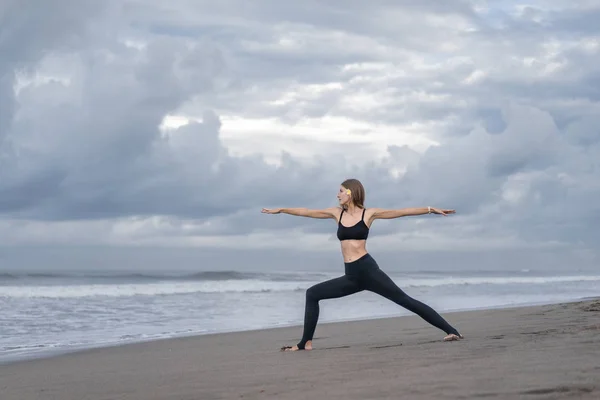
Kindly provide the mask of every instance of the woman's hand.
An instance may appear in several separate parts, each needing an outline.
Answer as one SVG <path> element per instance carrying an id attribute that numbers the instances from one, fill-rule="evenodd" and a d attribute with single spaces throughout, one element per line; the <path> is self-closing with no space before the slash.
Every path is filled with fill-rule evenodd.
<path id="1" fill-rule="evenodd" d="M 263 213 L 272 214 L 277 214 L 281 213 L 282 208 L 271 209 L 263 208 L 261 212 Z"/>
<path id="2" fill-rule="evenodd" d="M 439 209 L 432 207 L 430 208 L 431 212 L 431 213 L 443 215 L 454 214 L 455 212 L 455 210 L 447 209 Z"/>

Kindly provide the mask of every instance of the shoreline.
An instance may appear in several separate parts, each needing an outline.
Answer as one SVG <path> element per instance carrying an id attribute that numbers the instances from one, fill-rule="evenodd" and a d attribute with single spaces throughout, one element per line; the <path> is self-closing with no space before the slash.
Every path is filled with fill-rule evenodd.
<path id="1" fill-rule="evenodd" d="M 301 337 L 302 323 L 292 323 L 251 329 L 198 332 L 194 332 L 169 336 L 144 339 L 136 339 L 129 341 L 118 341 L 85 345 L 66 346 L 51 350 L 42 350 L 38 353 L 33 351 L 11 357 L 9 356 L 0 358 L 0 367 L 26 362 L 48 359 L 92 351 L 115 348 L 120 348 L 128 346 L 166 341 L 221 335 L 266 332 L 282 329 L 297 329 L 301 331 L 297 334 Z M 568 300 L 563 300 L 539 302 L 528 302 L 515 304 L 451 309 L 447 311 L 440 311 L 441 316 L 459 313 L 467 313 L 480 311 L 505 310 L 522 308 L 575 303 L 585 301 L 600 300 L 600 296 L 595 297 L 581 297 Z M 374 317 L 364 317 L 326 321 L 319 321 L 318 326 L 326 325 L 374 321 L 412 317 L 415 315 L 409 312 L 409 314 L 380 316 Z"/>
<path id="2" fill-rule="evenodd" d="M 317 326 L 312 351 L 280 352 L 281 345 L 292 344 L 298 337 L 298 327 L 291 327 L 195 336 L 84 350 L 54 357 L 24 361 L 0 366 L 0 385 L 3 400 L 82 400 L 118 399 L 122 400 L 265 399 L 297 400 L 311 398 L 355 400 L 362 399 L 393 399 L 404 397 L 415 399 L 492 397 L 496 399 L 534 398 L 555 399 L 570 397 L 596 400 L 600 394 L 600 363 L 600 299 L 592 299 L 552 304 L 444 313 L 466 338 L 460 341 L 442 342 L 444 334 L 415 315 L 359 321 L 324 323 Z"/>

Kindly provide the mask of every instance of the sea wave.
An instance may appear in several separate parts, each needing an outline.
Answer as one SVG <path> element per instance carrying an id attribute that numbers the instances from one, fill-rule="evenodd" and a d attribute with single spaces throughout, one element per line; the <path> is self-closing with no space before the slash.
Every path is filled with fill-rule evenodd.
<path id="1" fill-rule="evenodd" d="M 196 281 L 130 283 L 102 284 L 39 285 L 12 285 L 0 286 L 0 298 L 72 298 L 101 296 L 114 297 L 167 295 L 225 293 L 256 293 L 301 291 L 322 280 L 317 279 L 309 280 L 282 280 L 247 278 L 239 279 L 239 275 L 229 275 L 229 279 L 224 279 L 224 275 L 217 275 L 222 279 L 203 279 Z M 466 285 L 534 285 L 559 284 L 573 282 L 600 282 L 600 276 L 570 276 L 538 277 L 532 276 L 494 277 L 469 277 L 401 278 L 391 276 L 393 280 L 402 288 L 415 288 Z"/>
<path id="2" fill-rule="evenodd" d="M 215 281 L 248 280 L 287 281 L 300 281 L 318 279 L 328 276 L 327 274 L 317 273 L 255 272 L 246 272 L 231 270 L 225 270 L 223 271 L 204 271 L 192 273 L 143 273 L 121 272 L 71 272 L 57 273 L 35 272 L 20 272 L 0 273 L 0 282 L 10 283 L 16 280 L 73 280 L 106 281 L 104 280 L 125 281 L 139 281 L 143 282 L 154 281 Z"/>

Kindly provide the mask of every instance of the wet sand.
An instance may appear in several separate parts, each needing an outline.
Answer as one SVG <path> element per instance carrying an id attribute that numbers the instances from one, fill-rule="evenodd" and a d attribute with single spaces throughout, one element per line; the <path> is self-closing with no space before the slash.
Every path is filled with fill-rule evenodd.
<path id="1" fill-rule="evenodd" d="M 450 313 L 443 314 L 466 338 L 456 342 L 442 342 L 444 334 L 415 316 L 318 325 L 312 351 L 280 352 L 280 346 L 295 344 L 301 334 L 301 327 L 209 335 L 157 341 L 84 351 L 43 359 L 23 361 L 0 366 L 0 399 L 5 400 L 166 399 L 189 400 L 234 399 L 477 399 L 600 399 L 600 300 L 591 300 L 564 304 Z"/>

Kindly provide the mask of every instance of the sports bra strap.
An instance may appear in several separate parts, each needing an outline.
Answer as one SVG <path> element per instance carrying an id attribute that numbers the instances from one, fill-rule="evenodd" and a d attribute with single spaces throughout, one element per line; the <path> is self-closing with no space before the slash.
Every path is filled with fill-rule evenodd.
<path id="1" fill-rule="evenodd" d="M 366 209 L 363 209 L 362 217 L 361 220 L 364 220 L 364 217 Z"/>

